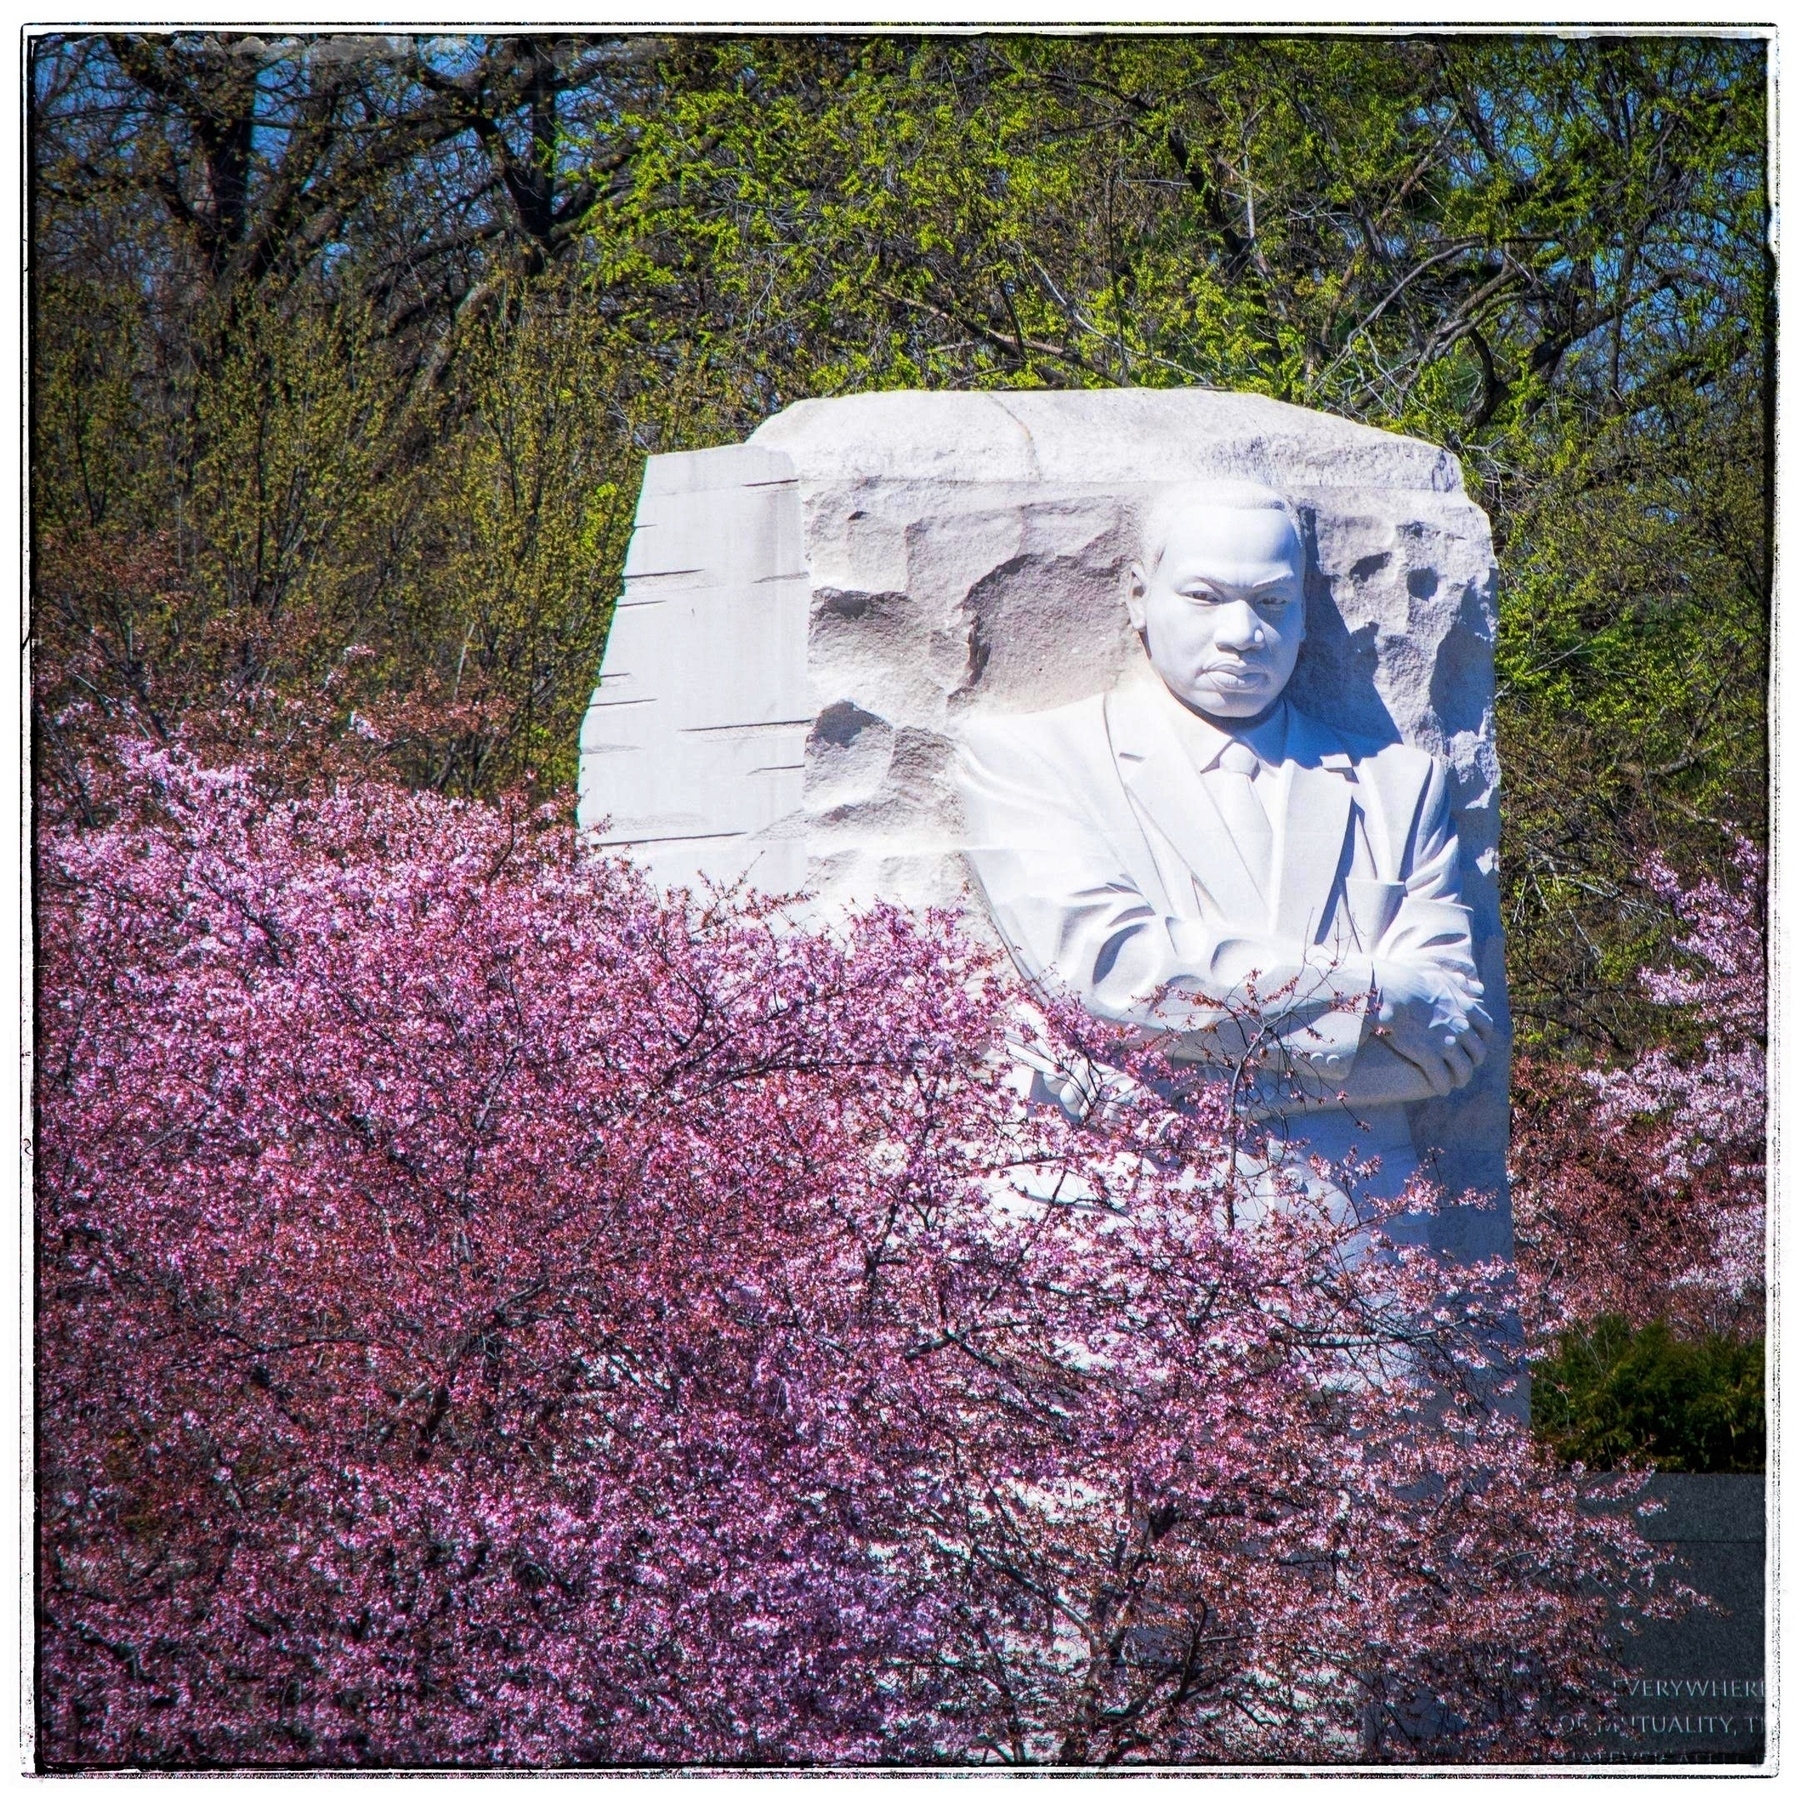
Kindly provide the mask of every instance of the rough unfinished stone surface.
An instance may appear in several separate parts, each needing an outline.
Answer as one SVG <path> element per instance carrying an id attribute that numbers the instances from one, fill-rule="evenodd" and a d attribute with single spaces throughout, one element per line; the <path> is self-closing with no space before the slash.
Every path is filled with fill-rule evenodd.
<path id="1" fill-rule="evenodd" d="M 581 742 L 581 822 L 605 844 L 629 846 L 659 882 L 748 881 L 772 891 L 810 890 L 827 907 L 883 896 L 909 904 L 960 904 L 969 896 L 949 771 L 959 724 L 981 714 L 1037 711 L 1107 689 L 1141 653 L 1125 615 L 1125 572 L 1136 551 L 1133 507 L 1160 483 L 1213 476 L 1259 481 L 1286 493 L 1300 511 L 1308 537 L 1307 640 L 1288 694 L 1307 712 L 1365 737 L 1413 742 L 1449 762 L 1479 972 L 1500 1016 L 1501 1040 L 1469 1089 L 1413 1109 L 1413 1136 L 1452 1187 L 1502 1189 L 1507 1083 L 1498 888 L 1492 649 L 1496 577 L 1486 517 L 1464 494 L 1456 459 L 1434 446 L 1255 396 L 1196 390 L 1059 393 L 887 393 L 799 403 L 764 423 L 744 445 L 650 459 L 614 626 Z M 1447 1231 L 1468 1252 L 1507 1247 L 1504 1210 Z"/>

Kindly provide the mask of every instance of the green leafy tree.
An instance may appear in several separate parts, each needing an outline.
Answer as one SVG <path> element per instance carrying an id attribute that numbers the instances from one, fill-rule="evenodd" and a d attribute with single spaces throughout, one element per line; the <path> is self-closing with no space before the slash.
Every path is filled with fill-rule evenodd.
<path id="1" fill-rule="evenodd" d="M 268 691 L 409 779 L 467 792 L 567 782 L 644 453 L 733 440 L 792 400 L 882 386 L 1207 385 L 1254 390 L 1449 444 L 1494 519 L 1502 570 L 1499 729 L 1506 776 L 1503 858 L 1514 1004 L 1528 1037 L 1579 1056 L 1625 1054 L 1663 1032 L 1631 978 L 1668 943 L 1669 910 L 1634 874 L 1648 850 L 1695 871 L 1724 865 L 1727 821 L 1762 831 L 1774 300 L 1767 237 L 1765 46 L 1754 38 L 1201 36 L 228 38 L 46 38 L 34 60 L 34 459 L 47 720 L 76 703 L 78 663 L 97 706 L 138 706 L 137 688 L 200 696 L 228 662 L 203 630 L 119 632 L 119 604 L 63 572 L 104 544 L 121 567 L 171 533 L 183 587 L 160 586 L 157 618 L 215 617 L 220 587 L 286 596 L 253 653 Z"/>
<path id="2" fill-rule="evenodd" d="M 595 214 L 602 276 L 657 354 L 718 396 L 720 433 L 737 433 L 794 397 L 874 386 L 1194 384 L 1251 389 L 1449 443 L 1494 516 L 1503 572 L 1500 736 L 1509 774 L 1505 854 L 1516 1004 L 1527 1030 L 1565 1047 L 1617 1052 L 1652 1030 L 1629 979 L 1666 935 L 1667 917 L 1631 874 L 1648 847 L 1695 866 L 1720 861 L 1722 819 L 1759 825 L 1764 772 L 1772 300 L 1767 246 L 1762 47 L 1723 39 L 1022 39 L 742 42 L 684 47 L 639 134 L 630 192 Z M 658 443 L 687 441 L 673 419 Z"/>

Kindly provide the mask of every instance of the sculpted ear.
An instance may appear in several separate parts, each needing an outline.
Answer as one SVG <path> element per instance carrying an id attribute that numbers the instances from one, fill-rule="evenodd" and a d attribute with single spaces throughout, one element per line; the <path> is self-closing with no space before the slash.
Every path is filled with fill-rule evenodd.
<path id="1" fill-rule="evenodd" d="M 1133 629 L 1141 634 L 1146 628 L 1146 613 L 1144 601 L 1148 583 L 1147 575 L 1142 563 L 1134 562 L 1130 567 L 1127 586 L 1127 602 L 1128 612 Z"/>

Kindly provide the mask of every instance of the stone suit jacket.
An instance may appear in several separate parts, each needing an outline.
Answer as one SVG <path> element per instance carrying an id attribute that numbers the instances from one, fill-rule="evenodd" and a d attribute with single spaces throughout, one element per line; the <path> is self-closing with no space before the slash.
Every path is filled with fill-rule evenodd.
<path id="1" fill-rule="evenodd" d="M 1431 1097 L 1424 1074 L 1367 1033 L 1376 962 L 1415 962 L 1458 981 L 1472 998 L 1482 992 L 1471 949 L 1471 914 L 1459 901 L 1458 849 L 1443 763 L 1412 746 L 1360 742 L 1289 706 L 1269 895 L 1262 895 L 1166 715 L 1164 698 L 1132 683 L 1049 712 L 982 719 L 964 732 L 958 766 L 967 859 L 1001 933 L 1026 978 L 1039 988 L 1077 998 L 1093 1015 L 1156 1032 L 1178 1059 L 1229 1064 L 1242 1054 L 1249 1012 L 1292 1099 L 1388 1105 Z"/>

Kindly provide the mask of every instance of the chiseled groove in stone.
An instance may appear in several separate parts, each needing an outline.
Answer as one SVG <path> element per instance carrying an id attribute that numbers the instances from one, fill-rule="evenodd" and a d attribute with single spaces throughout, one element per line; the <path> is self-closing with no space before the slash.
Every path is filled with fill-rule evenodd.
<path id="1" fill-rule="evenodd" d="M 743 832 L 722 831 L 679 834 L 664 836 L 618 837 L 604 837 L 599 840 L 609 848 L 620 848 L 652 844 L 678 844 L 719 840 L 745 836 Z"/>
<path id="2" fill-rule="evenodd" d="M 785 729 L 808 728 L 815 722 L 811 717 L 705 725 L 688 725 L 680 728 L 684 736 L 712 733 L 741 733 L 768 732 Z"/>

